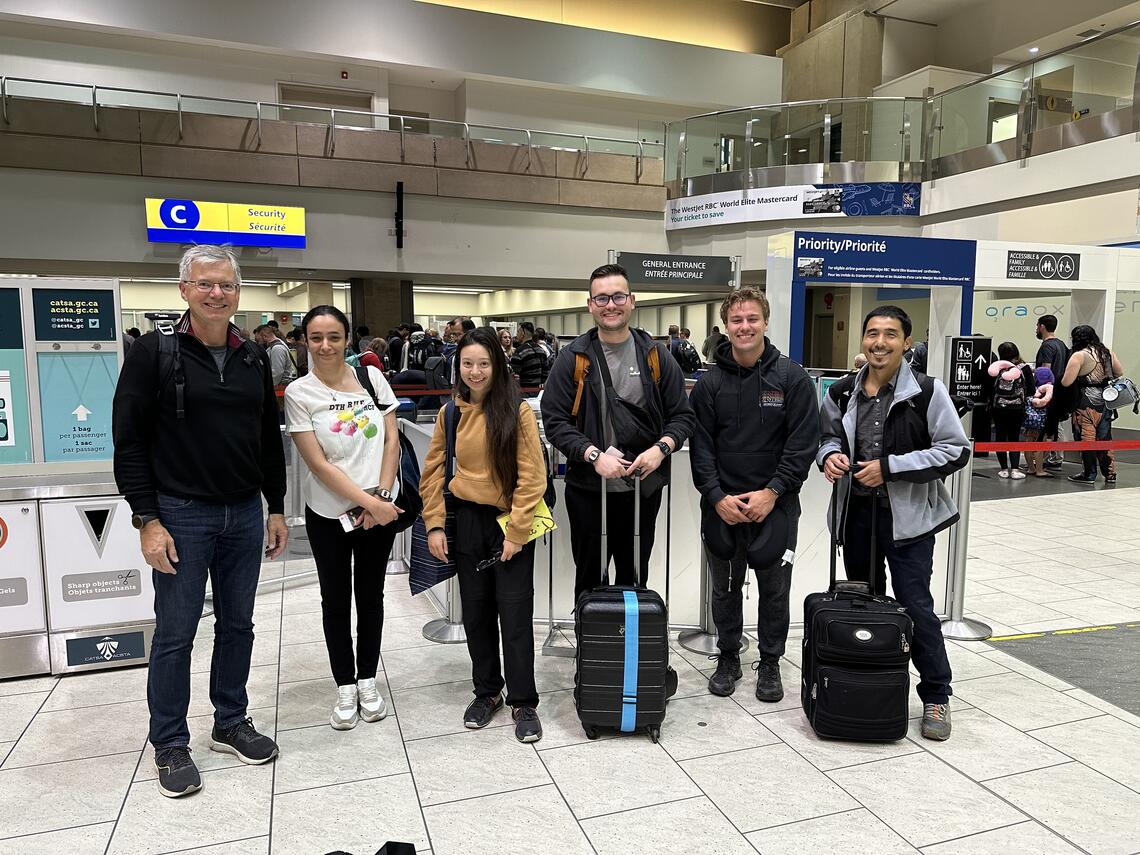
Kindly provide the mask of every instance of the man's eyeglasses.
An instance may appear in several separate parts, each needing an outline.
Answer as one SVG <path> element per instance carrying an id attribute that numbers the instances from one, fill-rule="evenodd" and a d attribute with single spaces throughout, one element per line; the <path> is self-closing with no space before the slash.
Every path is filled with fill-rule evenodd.
<path id="1" fill-rule="evenodd" d="M 627 303 L 631 295 L 627 293 L 617 293 L 612 295 L 604 294 L 591 297 L 590 300 L 598 307 L 603 308 L 610 304 L 611 300 L 615 306 L 622 306 Z"/>
<path id="2" fill-rule="evenodd" d="M 182 280 L 192 286 L 198 291 L 202 293 L 211 293 L 216 286 L 224 293 L 229 294 L 236 293 L 240 287 L 237 283 L 231 282 L 213 282 L 204 280 L 192 281 Z"/>

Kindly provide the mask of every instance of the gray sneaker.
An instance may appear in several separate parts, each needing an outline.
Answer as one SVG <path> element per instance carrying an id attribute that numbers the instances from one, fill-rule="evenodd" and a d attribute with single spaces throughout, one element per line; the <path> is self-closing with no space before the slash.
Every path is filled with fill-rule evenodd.
<path id="1" fill-rule="evenodd" d="M 921 735 L 925 738 L 938 741 L 945 741 L 951 736 L 951 721 L 949 704 L 926 703 L 924 706 L 921 727 Z"/>

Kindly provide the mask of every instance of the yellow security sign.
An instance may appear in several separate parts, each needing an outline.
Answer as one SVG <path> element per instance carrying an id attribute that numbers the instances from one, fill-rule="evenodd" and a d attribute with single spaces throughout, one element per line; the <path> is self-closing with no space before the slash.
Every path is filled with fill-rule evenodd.
<path id="1" fill-rule="evenodd" d="M 305 208 L 239 203 L 204 202 L 182 199 L 164 199 L 145 199 L 148 241 L 153 242 L 227 244 L 238 246 L 275 247 L 305 249 Z"/>

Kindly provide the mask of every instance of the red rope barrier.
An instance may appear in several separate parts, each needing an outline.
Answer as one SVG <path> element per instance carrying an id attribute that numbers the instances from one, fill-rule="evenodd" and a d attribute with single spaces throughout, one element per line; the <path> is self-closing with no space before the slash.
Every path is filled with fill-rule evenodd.
<path id="1" fill-rule="evenodd" d="M 1054 441 L 1032 442 L 983 442 L 975 443 L 974 447 L 975 451 L 984 452 L 1032 452 L 1052 450 L 1069 451 L 1112 451 L 1140 450 L 1140 440 L 1112 440 L 1108 441 Z"/>

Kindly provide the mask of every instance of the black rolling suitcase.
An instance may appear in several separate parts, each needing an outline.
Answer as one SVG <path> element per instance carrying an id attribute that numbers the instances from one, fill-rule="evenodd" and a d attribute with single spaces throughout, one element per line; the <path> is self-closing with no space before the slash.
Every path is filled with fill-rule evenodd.
<path id="1" fill-rule="evenodd" d="M 871 583 L 836 581 L 836 563 L 838 530 L 836 492 L 833 488 L 833 519 L 830 558 L 830 586 L 827 592 L 808 595 L 805 600 L 801 696 L 802 707 L 817 737 L 866 741 L 892 741 L 904 738 L 908 730 L 909 664 L 914 625 L 903 607 L 891 597 L 872 595 L 875 563 L 872 559 Z M 872 509 L 871 553 L 875 553 L 875 513 Z"/>
<path id="2" fill-rule="evenodd" d="M 605 586 L 583 593 L 576 604 L 575 629 L 577 642 L 575 688 L 574 693 L 576 708 L 586 734 L 591 739 L 597 738 L 600 726 L 630 732 L 646 729 L 652 741 L 657 743 L 666 708 L 669 652 L 667 607 L 659 594 L 646 588 L 622 586 Z M 635 478 L 634 545 L 635 573 L 640 574 L 640 480 Z M 601 505 L 602 523 L 602 582 L 608 577 L 606 503 L 606 491 L 603 484 Z"/>

